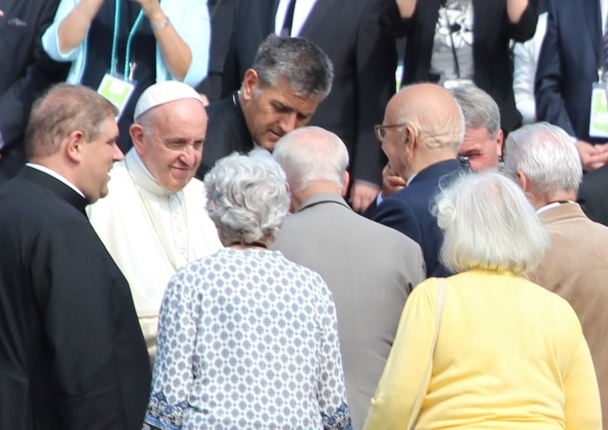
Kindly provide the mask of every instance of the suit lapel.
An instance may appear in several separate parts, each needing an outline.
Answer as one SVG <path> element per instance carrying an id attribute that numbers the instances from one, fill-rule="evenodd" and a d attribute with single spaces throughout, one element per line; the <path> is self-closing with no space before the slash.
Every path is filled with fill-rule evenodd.
<path id="1" fill-rule="evenodd" d="M 601 27 L 601 10 L 598 0 L 582 0 L 583 12 L 587 25 L 586 25 L 591 41 L 596 58 L 599 61 L 600 40 L 603 33 Z"/>
<path id="2" fill-rule="evenodd" d="M 262 28 L 265 34 L 273 34 L 275 30 L 275 19 L 278 7 L 279 0 L 262 0 L 261 5 L 262 24 Z M 252 0 L 245 0 L 250 1 Z"/>
<path id="3" fill-rule="evenodd" d="M 314 33 L 316 28 L 322 20 L 333 5 L 338 1 L 349 1 L 347 0 L 317 0 L 306 21 L 299 35 L 301 37 L 310 39 Z"/>

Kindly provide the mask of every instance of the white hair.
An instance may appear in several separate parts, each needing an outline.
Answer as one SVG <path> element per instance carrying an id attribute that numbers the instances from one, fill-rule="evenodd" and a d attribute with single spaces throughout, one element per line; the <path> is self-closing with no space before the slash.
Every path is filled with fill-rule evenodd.
<path id="1" fill-rule="evenodd" d="M 568 191 L 577 192 L 583 176 L 581 160 L 571 137 L 563 130 L 557 126 L 546 123 L 538 123 L 527 125 L 510 133 L 506 142 L 507 151 L 504 158 L 504 172 L 513 178 L 517 177 L 517 171 L 522 173 L 530 180 L 532 191 L 536 196 L 549 200 L 558 192 Z"/>
<path id="2" fill-rule="evenodd" d="M 306 188 L 313 182 L 319 181 L 331 183 L 342 189 L 344 185 L 344 174 L 348 166 L 349 160 L 348 152 L 345 145 L 336 134 L 319 127 L 311 126 L 297 129 L 287 134 L 277 141 L 273 154 L 274 159 L 279 163 L 286 173 L 292 191 L 300 191 Z"/>
<path id="3" fill-rule="evenodd" d="M 455 272 L 477 269 L 499 271 L 507 270 L 517 274 L 530 271 L 538 264 L 549 244 L 548 235 L 521 189 L 511 180 L 497 172 L 485 171 L 464 175 L 438 194 L 434 208 L 440 228 L 445 232 L 443 245 L 440 252 L 440 258 L 445 266 Z"/>
<path id="4" fill-rule="evenodd" d="M 251 157 L 234 153 L 217 162 L 205 177 L 204 182 L 208 198 L 207 209 L 210 217 L 216 225 L 225 243 L 236 242 L 248 244 L 260 241 L 273 241 L 288 211 L 290 202 L 285 175 L 279 165 L 270 157 L 255 156 Z"/>

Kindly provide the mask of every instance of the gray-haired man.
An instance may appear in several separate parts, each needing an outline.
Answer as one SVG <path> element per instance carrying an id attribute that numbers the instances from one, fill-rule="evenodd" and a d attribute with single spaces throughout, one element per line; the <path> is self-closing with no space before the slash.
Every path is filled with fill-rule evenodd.
<path id="1" fill-rule="evenodd" d="M 196 176 L 201 177 L 214 165 L 217 160 L 233 152 L 247 152 L 257 146 L 272 152 L 276 141 L 285 134 L 308 123 L 320 102 L 330 93 L 333 77 L 333 67 L 327 55 L 314 44 L 304 39 L 269 35 L 259 48 L 253 66 L 246 71 L 240 90 L 229 97 L 209 106 L 207 110 L 209 125 L 203 159 Z"/>
<path id="2" fill-rule="evenodd" d="M 464 139 L 459 148 L 459 157 L 466 157 L 472 171 L 476 172 L 488 169 L 498 169 L 503 147 L 504 134 L 500 127 L 501 121 L 499 107 L 492 97 L 483 90 L 472 84 L 467 84 L 455 88 L 450 91 L 461 108 L 465 121 L 465 134 Z"/>

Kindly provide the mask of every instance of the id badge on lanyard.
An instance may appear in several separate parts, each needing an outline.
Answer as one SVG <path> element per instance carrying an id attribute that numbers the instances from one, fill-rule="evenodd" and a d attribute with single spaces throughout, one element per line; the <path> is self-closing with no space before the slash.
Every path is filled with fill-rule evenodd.
<path id="1" fill-rule="evenodd" d="M 608 85 L 607 76 L 604 72 L 602 67 L 598 71 L 599 80 L 593 84 L 591 96 L 590 122 L 589 127 L 589 136 L 596 138 L 608 138 Z"/>
<path id="2" fill-rule="evenodd" d="M 140 11 L 133 26 L 130 31 L 127 41 L 124 74 L 121 75 L 116 72 L 116 64 L 118 36 L 120 21 L 120 7 L 119 0 L 116 0 L 115 5 L 114 28 L 114 33 L 112 47 L 112 54 L 110 71 L 105 74 L 97 90 L 97 92 L 117 107 L 119 112 L 116 118 L 117 122 L 122 115 L 136 87 L 136 83 L 133 78 L 136 64 L 130 61 L 133 38 L 143 18 L 143 11 Z"/>

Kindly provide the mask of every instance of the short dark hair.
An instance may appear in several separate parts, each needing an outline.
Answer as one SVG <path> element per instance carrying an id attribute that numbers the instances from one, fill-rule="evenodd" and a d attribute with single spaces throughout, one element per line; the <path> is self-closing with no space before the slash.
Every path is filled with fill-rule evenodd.
<path id="1" fill-rule="evenodd" d="M 59 148 L 60 142 L 74 131 L 81 131 L 87 141 L 95 140 L 102 130 L 103 122 L 110 117 L 115 117 L 118 113 L 118 109 L 110 102 L 90 88 L 80 85 L 73 85 L 62 83 L 52 87 L 34 103 L 26 131 L 25 146 L 28 159 L 53 155 Z"/>
<path id="2" fill-rule="evenodd" d="M 316 45 L 305 39 L 273 35 L 269 35 L 259 47 L 252 67 L 258 74 L 260 78 L 260 88 L 276 85 L 279 78 L 287 81 L 296 93 L 308 98 L 318 97 L 325 98 L 330 92 L 333 80 L 333 65 L 327 55 Z"/>

